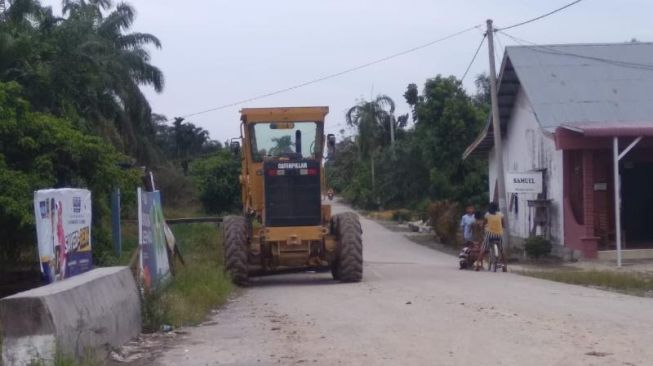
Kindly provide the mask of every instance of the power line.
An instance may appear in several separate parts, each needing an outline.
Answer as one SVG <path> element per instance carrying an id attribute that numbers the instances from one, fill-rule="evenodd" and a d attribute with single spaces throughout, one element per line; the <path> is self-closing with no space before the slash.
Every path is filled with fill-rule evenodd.
<path id="1" fill-rule="evenodd" d="M 285 88 L 266 93 L 260 95 L 226 104 L 200 111 L 188 114 L 182 116 L 182 118 L 186 118 L 228 108 L 287 92 L 344 75 L 356 71 L 411 53 L 455 37 L 474 29 L 480 29 L 482 25 L 476 25 L 435 40 L 403 51 L 347 69 Z M 495 32 L 509 29 L 521 26 L 544 18 L 561 11 L 578 3 L 584 0 L 576 0 L 564 6 L 534 18 L 502 28 L 496 28 Z M 477 49 L 461 80 L 464 80 L 476 58 L 485 39 L 484 35 Z M 506 35 L 512 38 L 509 34 Z"/>
<path id="2" fill-rule="evenodd" d="M 541 15 L 509 26 L 501 28 L 496 28 L 495 31 L 505 30 L 521 26 L 544 18 L 554 14 L 581 2 L 582 0 L 576 0 L 562 7 L 556 9 L 547 13 Z"/>
<path id="3" fill-rule="evenodd" d="M 510 38 L 517 43 L 523 46 L 528 47 L 536 52 L 574 57 L 605 63 L 620 67 L 644 70 L 649 71 L 653 71 L 653 64 L 647 64 L 624 61 L 593 56 L 589 56 L 570 52 L 562 51 L 546 45 L 539 45 L 533 42 L 518 38 L 502 31 L 499 32 Z"/>
<path id="4" fill-rule="evenodd" d="M 334 78 L 393 59 L 422 49 L 455 37 L 482 26 L 480 25 L 475 25 L 424 44 L 378 59 L 338 72 L 330 74 L 288 87 L 245 99 L 215 107 L 181 116 L 182 118 L 186 118 L 215 111 L 224 109 L 268 97 L 280 94 L 320 82 Z"/>
<path id="5" fill-rule="evenodd" d="M 486 36 L 485 34 L 484 34 L 476 50 L 461 79 L 461 83 L 463 82 L 473 64 L 474 64 L 476 58 L 485 40 Z"/>

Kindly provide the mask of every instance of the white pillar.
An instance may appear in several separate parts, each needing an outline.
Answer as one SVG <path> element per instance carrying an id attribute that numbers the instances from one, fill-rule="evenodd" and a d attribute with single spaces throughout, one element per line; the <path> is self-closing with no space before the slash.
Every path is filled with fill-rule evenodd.
<path id="1" fill-rule="evenodd" d="M 621 253 L 622 246 L 621 237 L 622 239 L 621 230 L 621 193 L 620 184 L 619 161 L 619 139 L 615 136 L 613 139 L 613 165 L 614 185 L 615 223 L 615 229 L 616 233 L 615 236 L 617 256 L 617 266 L 622 267 L 622 251 Z"/>

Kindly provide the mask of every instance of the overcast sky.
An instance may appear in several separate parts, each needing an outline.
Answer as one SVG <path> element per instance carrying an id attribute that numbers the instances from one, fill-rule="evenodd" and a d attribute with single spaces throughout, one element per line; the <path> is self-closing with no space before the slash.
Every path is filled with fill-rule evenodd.
<path id="1" fill-rule="evenodd" d="M 170 118 L 197 112 L 291 86 L 396 53 L 478 24 L 484 25 L 487 18 L 492 18 L 498 28 L 546 13 L 572 0 L 281 0 L 233 1 L 211 0 L 130 0 L 138 12 L 134 30 L 154 34 L 162 41 L 163 49 L 152 51 L 152 62 L 164 72 L 167 84 L 161 94 L 145 89 L 154 111 Z M 385 94 L 395 99 L 399 114 L 409 111 L 402 95 L 408 83 L 416 83 L 421 89 L 426 79 L 439 74 L 461 77 L 482 37 L 482 31 L 474 29 L 458 37 L 368 68 L 282 94 L 229 108 L 192 117 L 188 120 L 208 130 L 212 138 L 222 141 L 238 135 L 239 109 L 243 107 L 326 105 L 330 107 L 326 129 L 334 133 L 344 127 L 344 112 L 361 99 L 369 99 L 371 95 Z M 508 31 L 511 35 L 540 44 L 622 42 L 635 38 L 641 41 L 653 41 L 653 0 L 585 0 L 580 3 L 542 20 Z M 474 76 L 488 69 L 487 49 L 485 45 L 465 81 L 466 88 L 472 93 Z M 502 46 L 516 44 L 508 38 L 498 35 L 497 50 L 502 53 Z M 45 0 L 45 4 L 53 5 L 59 12 L 60 0 Z"/>

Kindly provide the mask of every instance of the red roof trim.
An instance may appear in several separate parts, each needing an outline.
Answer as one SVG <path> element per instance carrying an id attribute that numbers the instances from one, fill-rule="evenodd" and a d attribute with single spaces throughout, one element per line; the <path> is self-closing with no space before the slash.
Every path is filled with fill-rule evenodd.
<path id="1" fill-rule="evenodd" d="M 653 136 L 653 122 L 615 122 L 611 123 L 588 123 L 566 124 L 561 125 L 562 128 L 581 134 L 587 137 L 626 137 Z"/>

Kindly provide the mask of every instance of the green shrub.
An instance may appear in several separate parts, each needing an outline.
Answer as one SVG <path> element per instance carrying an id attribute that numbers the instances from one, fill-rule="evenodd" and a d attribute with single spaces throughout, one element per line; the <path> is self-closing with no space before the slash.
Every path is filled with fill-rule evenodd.
<path id="1" fill-rule="evenodd" d="M 426 221 L 430 219 L 429 208 L 431 206 L 432 202 L 430 199 L 426 198 L 418 202 L 415 209 L 418 215 L 420 220 Z"/>
<path id="2" fill-rule="evenodd" d="M 190 169 L 190 173 L 198 188 L 200 200 L 204 209 L 208 213 L 223 213 L 233 211 L 240 207 L 241 203 L 241 191 L 238 179 L 241 169 L 240 158 L 233 155 L 228 151 L 224 150 L 213 156 L 193 162 Z"/>
<path id="3" fill-rule="evenodd" d="M 190 177 L 183 175 L 182 169 L 178 168 L 171 164 L 162 164 L 153 169 L 157 190 L 161 191 L 164 206 L 167 208 L 174 208 L 197 207 L 200 202 L 197 202 L 198 194 L 198 190 Z"/>
<path id="4" fill-rule="evenodd" d="M 542 257 L 550 254 L 552 249 L 552 245 L 551 241 L 547 239 L 542 236 L 531 236 L 526 240 L 524 245 L 526 253 L 528 257 L 536 260 Z"/>
<path id="5" fill-rule="evenodd" d="M 116 185 L 124 194 L 123 201 L 126 211 L 135 204 L 135 189 L 139 181 L 138 171 L 134 169 L 124 170 L 119 167 L 120 163 L 129 162 L 129 158 L 121 154 L 108 143 L 97 137 L 84 134 L 76 129 L 70 121 L 44 113 L 33 112 L 29 103 L 21 97 L 21 88 L 17 83 L 0 83 L 0 262 L 14 262 L 34 249 L 35 237 L 33 201 L 33 191 L 45 188 L 76 187 L 89 189 L 92 193 L 93 207 L 93 253 L 96 260 L 112 248 L 108 234 L 109 206 L 109 195 Z"/>
<path id="6" fill-rule="evenodd" d="M 432 203 L 428 209 L 432 227 L 442 243 L 445 244 L 455 245 L 457 241 L 457 235 L 459 228 L 459 217 L 460 209 L 457 203 L 446 200 Z"/>

